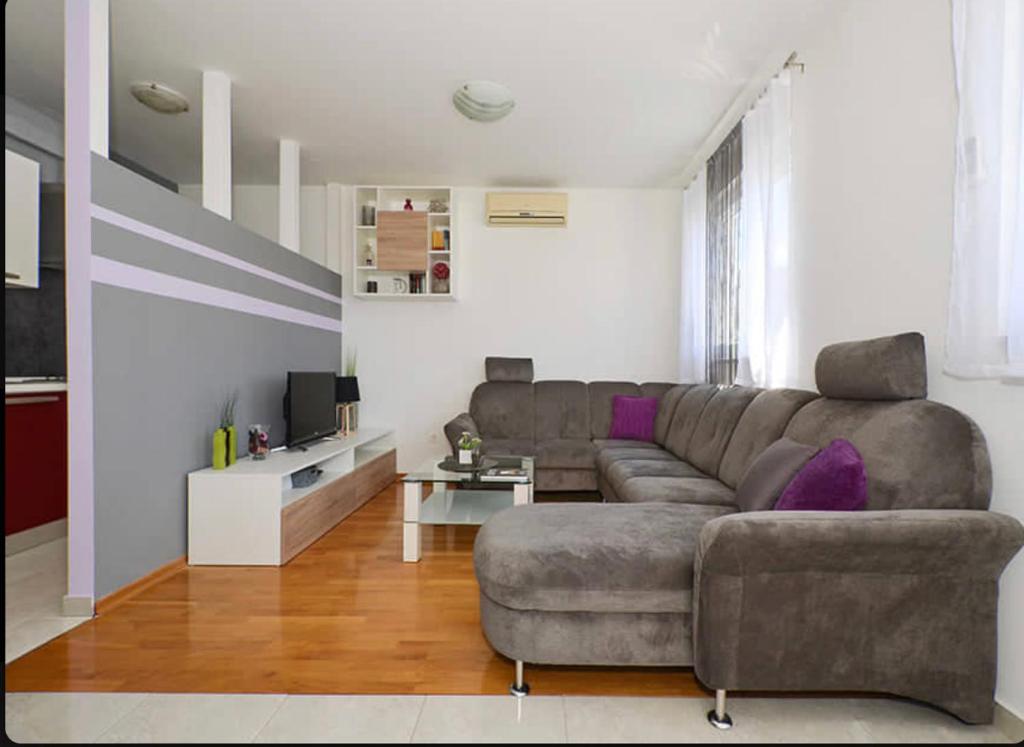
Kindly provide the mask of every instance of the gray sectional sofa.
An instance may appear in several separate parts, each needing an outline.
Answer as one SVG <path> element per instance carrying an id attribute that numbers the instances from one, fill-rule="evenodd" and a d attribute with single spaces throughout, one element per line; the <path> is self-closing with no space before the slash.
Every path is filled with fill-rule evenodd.
<path id="1" fill-rule="evenodd" d="M 712 722 L 724 727 L 726 690 L 880 691 L 912 697 L 941 707 L 970 723 L 992 720 L 996 659 L 996 615 L 999 575 L 1024 542 L 1024 529 L 1016 519 L 988 511 L 992 476 L 984 438 L 972 420 L 952 408 L 926 400 L 924 340 L 914 333 L 825 347 L 815 365 L 818 391 L 610 382 L 533 382 L 530 360 L 487 359 L 487 380 L 474 391 L 469 411 L 445 426 L 450 441 L 465 429 L 481 436 L 485 453 L 534 454 L 539 490 L 599 489 L 605 502 L 536 504 L 509 509 L 492 517 L 479 531 L 474 551 L 484 633 L 497 651 L 516 661 L 516 693 L 524 693 L 523 664 L 693 666 L 698 679 L 718 695 Z M 813 447 L 848 438 L 863 456 L 868 478 L 868 510 L 856 512 L 738 511 L 734 490 L 756 457 L 782 435 Z M 613 393 L 660 396 L 654 443 L 607 441 Z"/>

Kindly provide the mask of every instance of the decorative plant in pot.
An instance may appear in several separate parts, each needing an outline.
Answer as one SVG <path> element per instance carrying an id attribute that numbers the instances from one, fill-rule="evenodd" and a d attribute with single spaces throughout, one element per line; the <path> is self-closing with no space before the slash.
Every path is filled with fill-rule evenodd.
<path id="1" fill-rule="evenodd" d="M 433 264 L 432 269 L 433 282 L 432 289 L 433 293 L 448 293 L 449 289 L 450 267 L 446 262 L 440 261 Z"/>
<path id="2" fill-rule="evenodd" d="M 457 443 L 459 460 L 459 464 L 473 464 L 478 450 L 482 443 L 481 439 L 469 432 L 463 431 Z"/>

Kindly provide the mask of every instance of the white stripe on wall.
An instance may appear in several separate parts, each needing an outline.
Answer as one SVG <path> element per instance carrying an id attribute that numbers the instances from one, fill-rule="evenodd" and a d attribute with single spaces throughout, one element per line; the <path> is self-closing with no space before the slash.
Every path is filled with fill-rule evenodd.
<path id="1" fill-rule="evenodd" d="M 341 304 L 342 298 L 322 290 L 199 243 L 185 238 L 93 203 L 91 213 L 93 218 L 123 229 L 168 245 L 241 270 L 334 303 Z"/>
<path id="2" fill-rule="evenodd" d="M 216 307 L 340 333 L 343 325 L 340 320 L 208 285 L 121 262 L 93 254 L 91 260 L 91 276 L 93 282 L 142 292 L 154 295 Z"/>

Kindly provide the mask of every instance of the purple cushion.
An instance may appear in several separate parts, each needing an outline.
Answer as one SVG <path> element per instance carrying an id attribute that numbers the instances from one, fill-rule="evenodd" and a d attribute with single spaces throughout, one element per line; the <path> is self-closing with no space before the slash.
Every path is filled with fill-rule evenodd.
<path id="1" fill-rule="evenodd" d="M 775 505 L 775 510 L 853 511 L 865 509 L 867 501 L 867 479 L 863 459 L 852 443 L 842 438 L 833 441 L 806 464 L 787 486 Z"/>
<path id="2" fill-rule="evenodd" d="M 612 418 L 608 439 L 623 439 L 652 442 L 654 437 L 654 423 L 658 407 L 658 397 L 637 397 L 621 395 L 613 395 L 612 400 Z"/>

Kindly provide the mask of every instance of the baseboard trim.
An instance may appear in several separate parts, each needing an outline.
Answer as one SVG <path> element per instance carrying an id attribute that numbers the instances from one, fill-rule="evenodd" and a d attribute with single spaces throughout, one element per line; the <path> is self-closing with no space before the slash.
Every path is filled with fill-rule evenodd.
<path id="1" fill-rule="evenodd" d="M 9 556 L 63 537 L 67 537 L 67 518 L 60 519 L 5 536 L 5 556 Z"/>
<path id="2" fill-rule="evenodd" d="M 96 604 L 96 614 L 101 615 L 107 613 L 156 584 L 187 568 L 186 556 L 181 556 L 156 569 L 142 577 L 103 597 Z"/>
<path id="3" fill-rule="evenodd" d="M 1011 743 L 1021 743 L 1024 739 L 1024 719 L 1006 707 L 997 702 L 995 703 L 993 724 L 1009 738 Z"/>
<path id="4" fill-rule="evenodd" d="M 92 596 L 80 596 L 64 595 L 62 599 L 62 615 L 66 617 L 92 617 L 94 613 L 93 600 Z"/>

